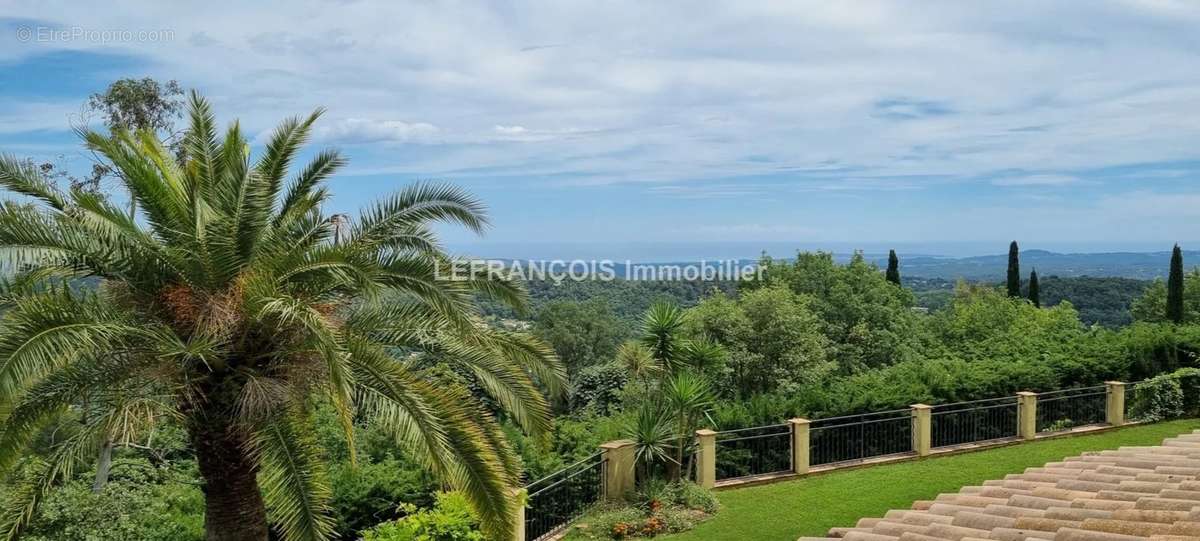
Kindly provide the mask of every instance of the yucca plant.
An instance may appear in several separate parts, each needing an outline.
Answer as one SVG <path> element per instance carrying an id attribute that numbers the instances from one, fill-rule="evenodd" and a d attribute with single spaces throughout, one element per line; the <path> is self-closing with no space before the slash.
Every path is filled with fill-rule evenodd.
<path id="1" fill-rule="evenodd" d="M 652 352 L 644 345 L 635 341 L 630 341 L 619 346 L 615 359 L 626 371 L 631 378 L 641 381 L 645 392 L 649 392 L 650 381 L 662 374 L 662 368 L 654 358 Z"/>
<path id="2" fill-rule="evenodd" d="M 661 395 L 669 413 L 674 417 L 675 429 L 680 438 L 675 448 L 675 462 L 679 467 L 681 477 L 688 469 L 688 464 L 684 463 L 685 448 L 692 440 L 691 435 L 705 419 L 712 424 L 709 414 L 714 402 L 710 383 L 705 377 L 688 370 L 681 370 L 663 382 L 660 388 Z"/>
<path id="3" fill-rule="evenodd" d="M 638 479 L 643 483 L 654 475 L 654 466 L 660 464 L 668 466 L 672 463 L 677 464 L 672 456 L 672 450 L 676 445 L 677 436 L 672 429 L 670 412 L 657 403 L 646 402 L 639 407 L 635 415 L 628 419 L 624 434 L 635 443 L 635 460 L 638 470 Z"/>
<path id="4" fill-rule="evenodd" d="M 7 305 L 0 321 L 0 412 L 0 468 L 11 471 L 40 429 L 65 414 L 87 411 L 85 429 L 55 447 L 31 481 L 11 491 L 3 508 L 2 537 L 17 538 L 46 492 L 94 456 L 101 442 L 123 440 L 140 420 L 174 418 L 186 428 L 204 481 L 207 539 L 263 541 L 273 534 L 289 540 L 328 539 L 332 525 L 324 463 L 310 428 L 314 406 L 331 403 L 349 439 L 357 422 L 374 424 L 464 493 L 478 512 L 489 539 L 509 537 L 517 503 L 509 491 L 518 482 L 519 466 L 494 416 L 460 383 L 435 378 L 420 367 L 425 353 L 456 365 L 516 423 L 534 435 L 551 427 L 547 393 L 561 393 L 565 373 L 548 346 L 526 335 L 489 329 L 475 314 L 473 300 L 479 294 L 522 307 L 523 291 L 512 283 L 484 275 L 444 279 L 452 262 L 430 228 L 434 222 L 450 222 L 481 233 L 488 224 L 480 202 L 450 186 L 412 185 L 370 207 L 334 242 L 334 223 L 320 208 L 329 195 L 324 182 L 346 162 L 336 151 L 322 151 L 287 177 L 320 112 L 280 124 L 255 160 L 236 122 L 219 139 L 209 104 L 193 92 L 181 158 L 167 151 L 151 132 L 81 133 L 88 147 L 114 170 L 133 205 L 81 190 L 63 192 L 40 177 L 37 170 L 12 157 L 0 158 L 0 185 L 24 198 L 0 203 L 0 244 L 8 269 L 20 272 L 4 282 L 0 297 Z M 99 277 L 99 289 L 72 287 L 82 277 Z"/>
<path id="5" fill-rule="evenodd" d="M 647 311 L 643 320 L 641 341 L 644 346 L 649 349 L 655 361 L 666 370 L 673 371 L 681 361 L 679 356 L 682 339 L 680 335 L 685 321 L 685 312 L 675 304 L 666 302 L 656 302 Z"/>

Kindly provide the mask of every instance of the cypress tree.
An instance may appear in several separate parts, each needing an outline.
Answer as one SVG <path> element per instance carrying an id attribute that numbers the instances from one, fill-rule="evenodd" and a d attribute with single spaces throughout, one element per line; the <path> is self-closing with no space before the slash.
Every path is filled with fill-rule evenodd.
<path id="1" fill-rule="evenodd" d="M 1028 298 L 1034 305 L 1036 307 L 1040 308 L 1040 290 L 1036 268 L 1030 274 L 1028 290 Z"/>
<path id="2" fill-rule="evenodd" d="M 1010 245 L 1008 257 L 1007 280 L 1007 294 L 1011 297 L 1021 297 L 1020 284 L 1019 257 L 1019 249 L 1016 241 L 1012 241 Z"/>
<path id="3" fill-rule="evenodd" d="M 901 283 L 898 265 L 899 265 L 898 258 L 894 250 L 889 250 L 888 265 L 886 271 L 886 280 L 897 285 Z"/>
<path id="4" fill-rule="evenodd" d="M 1183 305 L 1184 283 L 1182 251 L 1177 243 L 1173 249 L 1170 265 L 1167 287 L 1167 295 L 1166 318 L 1175 323 L 1181 323 L 1183 319 Z"/>

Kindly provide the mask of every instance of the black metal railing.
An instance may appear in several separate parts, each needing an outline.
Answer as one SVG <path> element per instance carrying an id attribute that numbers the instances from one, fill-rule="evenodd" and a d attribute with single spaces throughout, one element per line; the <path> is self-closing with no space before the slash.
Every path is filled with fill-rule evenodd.
<path id="1" fill-rule="evenodd" d="M 716 479 L 718 480 L 788 471 L 792 471 L 792 431 L 789 424 L 781 424 L 718 432 L 715 439 L 716 453 Z"/>
<path id="2" fill-rule="evenodd" d="M 1037 398 L 1037 410 L 1036 431 L 1041 432 L 1049 432 L 1065 430 L 1079 426 L 1106 423 L 1107 395 L 1106 386 L 1097 386 L 1040 393 Z"/>
<path id="3" fill-rule="evenodd" d="M 528 495 L 525 519 L 525 540 L 530 541 L 536 540 L 560 528 L 581 515 L 589 508 L 601 499 L 603 487 L 603 470 L 606 463 L 602 453 L 596 453 L 561 470 L 528 484 L 526 490 Z"/>
<path id="4" fill-rule="evenodd" d="M 1005 397 L 934 406 L 931 416 L 931 447 L 944 447 L 1013 437 L 1017 435 L 1018 406 L 1016 397 Z"/>
<path id="5" fill-rule="evenodd" d="M 809 465 L 816 466 L 858 461 L 871 458 L 914 453 L 912 408 L 817 419 L 809 423 Z M 597 453 L 548 476 L 527 484 L 526 541 L 534 541 L 560 530 L 602 499 L 605 462 L 604 453 Z M 790 423 L 721 431 L 715 437 L 715 473 L 718 480 L 793 471 L 793 428 Z M 944 447 L 1016 437 L 1018 433 L 1019 406 L 1017 396 L 935 405 L 931 412 L 931 447 Z M 1107 422 L 1107 386 L 1092 386 L 1037 394 L 1036 430 L 1040 432 L 1058 431 Z M 681 468 L 684 477 L 692 478 L 697 462 L 695 439 L 689 436 L 673 439 L 670 449 L 682 451 L 683 464 L 657 464 L 653 474 L 670 474 L 673 468 Z M 1130 404 L 1140 398 L 1141 385 L 1134 383 L 1126 386 L 1126 409 L 1134 412 Z"/>
<path id="6" fill-rule="evenodd" d="M 810 427 L 810 464 L 814 466 L 912 452 L 912 423 L 911 410 L 906 409 L 812 420 Z"/>

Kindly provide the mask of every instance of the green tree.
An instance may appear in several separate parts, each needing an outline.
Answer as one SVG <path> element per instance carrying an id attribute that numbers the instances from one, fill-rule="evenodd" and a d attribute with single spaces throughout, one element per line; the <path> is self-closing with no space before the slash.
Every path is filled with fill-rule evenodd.
<path id="1" fill-rule="evenodd" d="M 888 263 L 885 276 L 888 281 L 899 286 L 901 283 L 899 269 L 899 260 L 894 250 L 889 250 Z"/>
<path id="2" fill-rule="evenodd" d="M 768 261 L 765 283 L 743 282 L 745 291 L 778 285 L 804 297 L 809 309 L 817 315 L 830 346 L 831 355 L 842 372 L 849 373 L 890 364 L 919 355 L 924 348 L 921 341 L 924 337 L 916 314 L 911 309 L 915 301 L 912 292 L 889 283 L 876 265 L 867 262 L 861 253 L 856 253 L 846 265 L 837 265 L 831 254 L 824 252 L 799 252 L 793 263 Z"/>
<path id="3" fill-rule="evenodd" d="M 288 181 L 288 174 L 321 111 L 280 124 L 255 161 L 236 122 L 219 139 L 209 104 L 192 93 L 182 161 L 167 151 L 150 130 L 83 133 L 87 146 L 108 163 L 140 211 L 134 217 L 117 208 L 106 196 L 78 189 L 62 193 L 19 159 L 0 158 L 0 185 L 37 203 L 0 202 L 0 242 L 10 267 L 24 272 L 6 283 L 3 297 L 10 301 L 0 321 L 0 400 L 9 412 L 0 428 L 0 470 L 16 464 L 41 426 L 82 403 L 89 405 L 86 426 L 57 445 L 32 480 L 8 492 L 0 531 L 9 539 L 17 537 L 49 490 L 95 453 L 106 437 L 121 436 L 130 419 L 178 418 L 185 425 L 203 482 L 207 539 L 265 541 L 268 537 L 268 508 L 274 529 L 286 539 L 327 539 L 333 529 L 324 461 L 311 430 L 314 401 L 331 403 L 349 440 L 356 420 L 378 426 L 466 495 L 490 537 L 510 536 L 515 507 L 507 491 L 519 481 L 519 464 L 493 415 L 459 381 L 438 379 L 412 360 L 428 354 L 463 370 L 516 424 L 537 435 L 551 427 L 550 407 L 537 382 L 554 394 L 562 392 L 564 373 L 549 347 L 531 336 L 488 329 L 473 311 L 476 294 L 522 305 L 522 291 L 512 283 L 480 275 L 449 281 L 451 260 L 439 246 L 431 225 L 447 221 L 481 233 L 488 224 L 481 203 L 458 189 L 444 186 L 412 185 L 366 209 L 343 242 L 331 243 L 332 225 L 321 209 L 329 194 L 323 183 L 345 163 L 336 151 L 320 152 Z M 102 280 L 99 290 L 77 290 L 56 284 L 87 276 Z"/>
<path id="4" fill-rule="evenodd" d="M 538 310 L 533 329 L 534 334 L 554 347 L 556 353 L 569 372 L 573 374 L 586 367 L 611 360 L 622 342 L 631 335 L 630 327 L 617 317 L 608 303 L 600 298 L 583 302 L 561 301 L 550 302 Z"/>
<path id="5" fill-rule="evenodd" d="M 147 130 L 170 137 L 174 129 L 174 121 L 184 111 L 183 90 L 175 80 L 161 83 L 151 78 L 136 79 L 126 78 L 114 82 L 101 93 L 94 93 L 89 97 L 88 106 L 91 111 L 101 113 L 107 129 L 128 131 Z"/>
<path id="6" fill-rule="evenodd" d="M 1008 364 L 1023 363 L 1036 359 L 1043 363 L 1053 360 L 1069 360 L 1077 354 L 1077 340 L 1084 336 L 1084 328 L 1071 304 L 1065 301 L 1051 308 L 1038 309 L 1024 299 L 1010 297 L 1000 290 L 984 285 L 971 286 L 964 284 L 959 286 L 950 305 L 930 318 L 931 326 L 946 354 L 973 361 L 987 361 Z"/>
<path id="7" fill-rule="evenodd" d="M 828 340 L 821 334 L 821 322 L 811 309 L 809 297 L 796 294 L 781 286 L 746 291 L 736 301 L 718 292 L 688 312 L 688 333 L 693 336 L 706 336 L 729 352 L 724 376 L 728 384 L 719 386 L 725 393 L 743 397 L 755 393 L 794 389 L 800 383 L 815 381 L 834 370 L 834 364 L 828 360 Z"/>
<path id="8" fill-rule="evenodd" d="M 98 114 L 107 130 L 148 130 L 168 139 L 171 148 L 177 152 L 180 147 L 174 133 L 174 121 L 178 119 L 183 109 L 183 90 L 174 79 L 163 84 L 151 78 L 139 79 L 125 78 L 112 83 L 102 92 L 92 94 L 83 108 L 85 121 L 91 114 Z M 97 159 L 92 162 L 91 171 L 83 177 L 73 174 L 60 164 L 45 162 L 37 164 L 45 177 L 63 182 L 73 189 L 81 189 L 96 192 L 101 191 L 101 182 L 113 172 L 102 160 Z"/>
<path id="9" fill-rule="evenodd" d="M 1035 307 L 1041 307 L 1040 296 L 1040 288 L 1038 280 L 1038 276 L 1035 269 L 1031 271 L 1029 280 L 1028 293 L 1028 297 Z"/>
<path id="10" fill-rule="evenodd" d="M 1019 249 L 1016 241 L 1012 241 L 1009 248 L 1007 274 L 1007 294 L 1011 297 L 1021 297 L 1019 260 Z"/>
<path id="11" fill-rule="evenodd" d="M 1175 323 L 1182 323 L 1184 319 L 1184 277 L 1182 251 L 1177 243 L 1173 248 L 1167 282 L 1166 303 L 1166 320 Z"/>
<path id="12" fill-rule="evenodd" d="M 1167 296 L 1168 290 L 1165 280 L 1157 279 L 1147 287 L 1142 295 L 1133 302 L 1130 310 L 1135 321 L 1156 323 L 1169 321 L 1166 317 Z M 1185 273 L 1183 279 L 1183 311 L 1182 322 L 1186 324 L 1200 322 L 1200 266 Z"/>

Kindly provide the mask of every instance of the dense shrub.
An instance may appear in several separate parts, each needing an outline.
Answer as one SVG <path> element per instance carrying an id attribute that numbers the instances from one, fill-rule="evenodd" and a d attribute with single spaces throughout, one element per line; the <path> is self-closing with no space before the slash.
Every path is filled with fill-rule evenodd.
<path id="1" fill-rule="evenodd" d="M 109 481 L 101 492 L 93 494 L 90 472 L 67 483 L 58 490 L 50 492 L 23 538 L 32 541 L 199 541 L 203 538 L 204 498 L 194 480 L 196 476 L 193 465 L 154 466 L 144 458 L 119 458 L 114 461 Z"/>
<path id="2" fill-rule="evenodd" d="M 364 532 L 362 541 L 484 541 L 485 538 L 478 528 L 479 522 L 464 496 L 457 492 L 438 493 L 433 509 L 420 509 L 410 504 L 402 504 L 401 509 L 405 516 L 396 520 L 382 523 Z"/>
<path id="3" fill-rule="evenodd" d="M 1158 421 L 1182 416 L 1184 412 L 1184 397 L 1179 379 L 1172 374 L 1165 374 L 1145 381 L 1139 384 L 1134 390 L 1131 397 L 1130 410 L 1132 419 L 1142 421 Z"/>
<path id="4" fill-rule="evenodd" d="M 331 502 L 337 522 L 336 532 L 343 539 L 356 539 L 359 532 L 381 522 L 399 517 L 397 504 L 404 503 L 426 508 L 434 503 L 433 495 L 439 486 L 431 473 L 413 463 L 389 457 L 378 461 L 365 457 L 356 466 L 343 461 L 330 466 L 330 479 L 333 495 Z"/>
<path id="5" fill-rule="evenodd" d="M 718 510 L 718 502 L 711 492 L 689 482 L 664 483 L 657 480 L 643 486 L 635 499 L 627 504 L 602 506 L 580 520 L 568 534 L 566 539 L 620 539 L 644 537 L 654 537 L 660 534 L 675 533 L 689 530 Z"/>
<path id="6" fill-rule="evenodd" d="M 628 379 L 625 369 L 617 364 L 610 362 L 585 368 L 573 379 L 569 395 L 569 401 L 572 412 L 587 409 L 600 414 L 606 414 L 620 402 L 622 389 L 626 386 Z"/>
<path id="7" fill-rule="evenodd" d="M 1184 368 L 1173 373 L 1172 376 L 1178 380 L 1183 394 L 1183 402 L 1182 406 L 1186 416 L 1200 416 L 1200 369 L 1196 368 Z"/>

